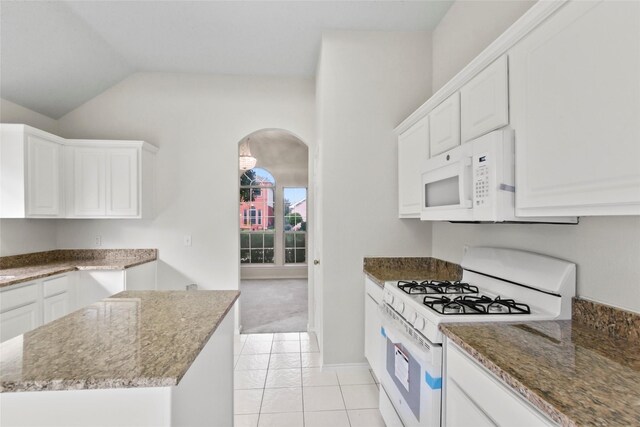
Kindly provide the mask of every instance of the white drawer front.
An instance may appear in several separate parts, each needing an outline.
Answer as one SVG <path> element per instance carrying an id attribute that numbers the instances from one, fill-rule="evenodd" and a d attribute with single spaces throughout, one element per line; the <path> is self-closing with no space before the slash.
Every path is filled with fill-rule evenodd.
<path id="1" fill-rule="evenodd" d="M 44 287 L 44 298 L 65 292 L 69 291 L 69 280 L 67 276 L 63 276 L 45 280 L 43 281 Z"/>
<path id="2" fill-rule="evenodd" d="M 553 426 L 552 422 L 523 400 L 512 392 L 495 377 L 467 356 L 454 344 L 447 340 L 446 369 L 447 381 L 452 379 L 472 402 L 494 422 L 500 426 L 512 426 L 515 419 L 520 427 L 539 426 Z M 445 389 L 445 399 L 449 399 L 448 393 Z M 448 413 L 445 418 L 449 419 Z"/>
<path id="3" fill-rule="evenodd" d="M 0 293 L 0 313 L 35 302 L 38 300 L 38 286 L 35 282 L 34 284 L 23 286 L 16 289 L 7 290 Z"/>

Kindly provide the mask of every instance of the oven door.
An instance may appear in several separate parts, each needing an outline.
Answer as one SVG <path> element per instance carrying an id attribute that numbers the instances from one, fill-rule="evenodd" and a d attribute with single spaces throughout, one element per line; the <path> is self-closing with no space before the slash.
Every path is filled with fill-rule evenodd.
<path id="1" fill-rule="evenodd" d="M 465 144 L 430 159 L 426 161 L 424 171 L 421 176 L 422 182 L 422 197 L 421 220 L 446 220 L 469 221 L 473 220 L 472 187 L 472 148 L 469 144 Z"/>
<path id="2" fill-rule="evenodd" d="M 405 427 L 431 427 L 440 426 L 441 408 L 441 376 L 442 350 L 441 346 L 432 344 L 425 338 L 418 335 L 408 323 L 388 307 L 381 306 L 382 316 L 382 327 L 381 332 L 385 340 L 383 351 L 383 367 L 380 381 L 384 390 Z M 387 419 L 383 411 L 383 417 L 388 425 L 392 425 L 392 419 Z"/>

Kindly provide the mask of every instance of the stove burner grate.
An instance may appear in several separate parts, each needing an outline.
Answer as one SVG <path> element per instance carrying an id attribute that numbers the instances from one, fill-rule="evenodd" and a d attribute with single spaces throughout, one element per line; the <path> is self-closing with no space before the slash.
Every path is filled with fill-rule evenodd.
<path id="1" fill-rule="evenodd" d="M 531 314 L 530 307 L 525 304 L 516 302 L 512 299 L 503 299 L 499 296 L 494 299 L 484 295 L 480 296 L 466 295 L 464 296 L 459 296 L 453 299 L 445 296 L 437 297 L 425 296 L 423 300 L 424 305 L 441 314 Z"/>
<path id="2" fill-rule="evenodd" d="M 426 280 L 419 283 L 416 281 L 399 281 L 396 286 L 407 294 L 465 294 L 478 293 L 478 287 L 458 281 L 453 282 L 447 281 L 439 281 L 435 280 L 431 281 Z"/>

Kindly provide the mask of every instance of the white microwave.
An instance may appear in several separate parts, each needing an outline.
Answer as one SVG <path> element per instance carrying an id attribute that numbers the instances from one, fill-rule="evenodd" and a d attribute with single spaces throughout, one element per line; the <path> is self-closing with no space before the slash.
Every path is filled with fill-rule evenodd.
<path id="1" fill-rule="evenodd" d="M 501 129 L 487 134 L 427 160 L 422 175 L 422 195 L 421 220 L 461 222 L 518 222 L 577 223 L 577 217 L 515 217 L 514 148 L 513 130 Z"/>

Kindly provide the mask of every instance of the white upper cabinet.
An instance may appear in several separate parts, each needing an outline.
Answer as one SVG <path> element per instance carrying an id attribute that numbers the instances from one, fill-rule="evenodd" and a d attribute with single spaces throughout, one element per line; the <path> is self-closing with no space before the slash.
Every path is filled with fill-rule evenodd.
<path id="1" fill-rule="evenodd" d="M 69 212 L 70 216 L 85 217 L 90 217 L 103 216 L 106 214 L 105 165 L 106 154 L 104 149 L 100 148 L 82 147 L 68 147 L 72 161 L 68 163 L 73 165 L 73 172 L 71 180 L 72 191 L 68 191 L 69 201 L 73 203 L 73 212 Z"/>
<path id="2" fill-rule="evenodd" d="M 507 56 L 503 55 L 463 86 L 460 91 L 461 101 L 461 138 L 463 143 L 478 137 L 498 128 L 506 126 L 509 122 L 508 87 L 508 67 Z"/>
<path id="3" fill-rule="evenodd" d="M 425 116 L 410 128 L 398 136 L 398 174 L 399 196 L 399 218 L 419 218 L 421 207 L 421 171 L 423 162 L 429 158 L 429 117 Z"/>
<path id="4" fill-rule="evenodd" d="M 401 136 L 424 116 L 430 119 L 430 155 L 434 156 L 505 125 L 513 128 L 515 135 L 515 211 L 516 217 L 563 217 L 613 215 L 640 215 L 640 1 L 569 1 L 560 0 L 536 3 L 517 21 L 396 128 L 396 133 Z M 400 192 L 401 204 L 404 196 L 412 193 L 412 189 L 402 188 Z M 407 178 L 400 177 L 400 182 L 409 182 Z"/>
<path id="5" fill-rule="evenodd" d="M 64 216 L 62 176 L 62 151 L 64 140 L 56 136 L 25 125 L 3 124 L 1 128 L 0 151 L 0 218 L 18 218 L 33 217 L 54 218 Z"/>
<path id="6" fill-rule="evenodd" d="M 155 193 L 155 155 L 157 148 L 142 141 L 81 140 L 68 140 L 25 125 L 15 124 L 0 124 L 0 218 L 138 218 L 153 216 Z"/>
<path id="7" fill-rule="evenodd" d="M 516 146 L 516 212 L 517 216 L 588 215 L 640 215 L 640 2 L 585 2 L 575 1 L 568 3 L 530 33 L 509 52 L 510 62 L 511 124 L 515 130 Z"/>
<path id="8" fill-rule="evenodd" d="M 68 183 L 67 204 L 74 207 L 73 212 L 67 212 L 68 217 L 87 218 L 137 218 L 152 216 L 155 177 L 154 166 L 156 148 L 141 141 L 112 141 L 68 140 L 66 157 L 70 166 L 66 178 Z"/>
<path id="9" fill-rule="evenodd" d="M 112 149 L 107 152 L 107 169 L 106 180 L 108 184 L 106 189 L 107 211 L 107 215 L 112 216 L 134 216 L 138 215 L 139 203 L 138 204 L 139 168 L 139 150 L 136 148 L 123 148 L 121 149 Z"/>
<path id="10" fill-rule="evenodd" d="M 456 92 L 431 111 L 429 115 L 430 135 L 430 155 L 433 156 L 449 150 L 460 144 L 460 93 Z"/>

